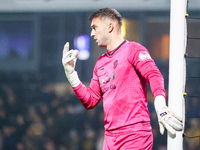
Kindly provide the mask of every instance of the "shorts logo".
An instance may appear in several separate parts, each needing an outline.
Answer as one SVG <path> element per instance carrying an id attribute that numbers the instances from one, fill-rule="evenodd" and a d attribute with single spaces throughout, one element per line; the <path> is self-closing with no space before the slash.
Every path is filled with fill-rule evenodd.
<path id="1" fill-rule="evenodd" d="M 113 67 L 115 70 L 118 65 L 118 60 L 115 60 L 113 64 Z"/>
<path id="2" fill-rule="evenodd" d="M 147 59 L 151 59 L 151 56 L 147 53 L 149 52 L 143 51 L 142 50 L 139 54 L 139 58 L 142 62 L 143 61 Z"/>

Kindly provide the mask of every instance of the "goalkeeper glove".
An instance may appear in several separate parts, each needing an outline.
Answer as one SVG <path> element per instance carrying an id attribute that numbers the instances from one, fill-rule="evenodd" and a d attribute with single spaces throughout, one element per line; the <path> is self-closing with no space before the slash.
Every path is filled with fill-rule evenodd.
<path id="1" fill-rule="evenodd" d="M 67 42 L 64 46 L 63 51 L 62 62 L 65 72 L 65 74 L 68 80 L 72 87 L 75 87 L 79 85 L 80 81 L 78 77 L 76 70 L 75 72 L 75 67 L 79 51 L 77 50 L 70 50 L 69 52 L 69 42 Z"/>
<path id="2" fill-rule="evenodd" d="M 173 137 L 177 136 L 176 135 L 176 131 L 181 131 L 183 129 L 182 122 L 182 117 L 177 115 L 169 109 L 166 105 L 165 98 L 162 96 L 157 96 L 155 99 L 154 104 L 157 114 L 159 126 L 161 135 L 165 134 L 164 133 L 164 126 L 167 129 L 172 136 Z"/>

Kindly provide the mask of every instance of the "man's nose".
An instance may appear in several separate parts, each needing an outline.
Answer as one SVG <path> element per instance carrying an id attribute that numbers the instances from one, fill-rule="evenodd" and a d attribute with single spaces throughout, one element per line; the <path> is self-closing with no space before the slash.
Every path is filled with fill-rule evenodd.
<path id="1" fill-rule="evenodd" d="M 93 37 L 94 37 L 95 34 L 93 30 L 92 29 L 90 36 Z"/>

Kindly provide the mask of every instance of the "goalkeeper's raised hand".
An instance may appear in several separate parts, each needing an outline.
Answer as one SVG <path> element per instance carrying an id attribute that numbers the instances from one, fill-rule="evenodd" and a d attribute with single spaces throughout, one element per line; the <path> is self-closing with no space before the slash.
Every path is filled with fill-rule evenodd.
<path id="1" fill-rule="evenodd" d="M 165 98 L 162 96 L 157 96 L 155 99 L 154 104 L 156 111 L 158 119 L 159 126 L 160 130 L 160 132 L 163 136 L 164 132 L 164 128 L 166 128 L 173 138 L 174 137 L 176 136 L 176 131 L 182 131 L 183 127 L 182 122 L 182 118 L 183 117 L 179 116 L 170 110 L 166 105 Z"/>
<path id="2" fill-rule="evenodd" d="M 75 67 L 79 51 L 77 50 L 69 50 L 69 42 L 67 42 L 64 46 L 63 51 L 62 62 L 65 72 L 65 74 L 68 80 L 72 87 L 75 87 L 79 85 L 80 81 L 78 77 L 76 70 L 75 72 Z"/>

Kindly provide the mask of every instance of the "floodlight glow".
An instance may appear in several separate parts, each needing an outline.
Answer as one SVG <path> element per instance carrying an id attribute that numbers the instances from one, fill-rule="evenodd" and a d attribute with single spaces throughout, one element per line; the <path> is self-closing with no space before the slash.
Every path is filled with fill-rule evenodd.
<path id="1" fill-rule="evenodd" d="M 78 36 L 74 38 L 74 48 L 78 50 L 79 50 L 79 52 L 78 59 L 83 60 L 85 60 L 89 58 L 90 54 L 89 48 L 90 46 L 90 37 L 87 35 L 83 34 L 83 35 Z"/>
<path id="2" fill-rule="evenodd" d="M 126 19 L 123 19 L 123 24 L 121 28 L 123 38 L 125 38 L 126 34 Z"/>

